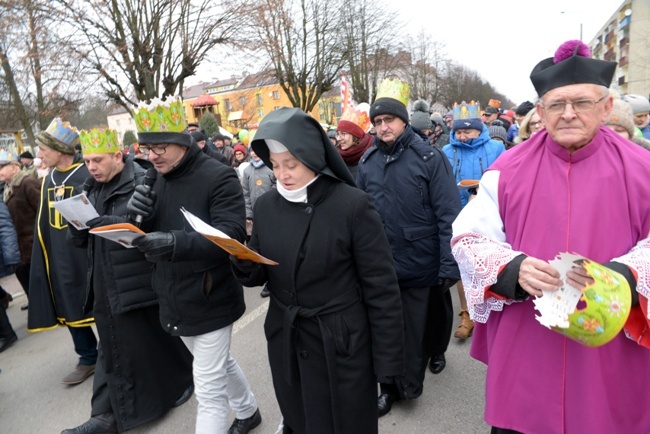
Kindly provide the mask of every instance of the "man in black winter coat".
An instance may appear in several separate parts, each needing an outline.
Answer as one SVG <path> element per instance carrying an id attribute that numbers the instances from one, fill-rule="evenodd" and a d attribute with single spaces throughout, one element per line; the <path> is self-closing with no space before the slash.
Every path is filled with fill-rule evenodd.
<path id="1" fill-rule="evenodd" d="M 180 339 L 167 333 L 158 323 L 159 310 L 157 297 L 151 286 L 150 266 L 143 254 L 136 249 L 127 249 L 120 244 L 68 226 L 75 245 L 88 248 L 87 309 L 93 309 L 100 342 L 93 387 L 91 418 L 80 426 L 65 430 L 61 434 L 86 434 L 125 431 L 162 417 L 168 410 L 186 401 L 192 395 L 192 356 Z M 82 131 L 80 135 L 84 161 L 91 176 L 84 184 L 84 190 L 100 216 L 87 222 L 90 228 L 128 222 L 126 207 L 136 185 L 142 184 L 147 168 L 151 168 L 151 162 L 122 154 L 117 143 L 117 134 L 94 131 L 90 133 Z M 102 136 L 107 139 L 92 142 L 92 138 Z"/>
<path id="2" fill-rule="evenodd" d="M 411 128 L 405 104 L 398 99 L 399 95 L 390 94 L 375 100 L 370 109 L 370 118 L 378 134 L 373 145 L 363 156 L 358 167 L 357 186 L 368 192 L 375 207 L 381 216 L 394 258 L 404 314 L 406 374 L 392 384 L 380 383 L 381 393 L 378 399 L 379 417 L 387 414 L 395 401 L 402 399 L 415 399 L 421 395 L 426 367 L 430 355 L 443 354 L 440 364 L 444 369 L 444 354 L 451 336 L 453 317 L 452 301 L 449 289 L 460 277 L 458 267 L 451 253 L 452 223 L 461 209 L 458 193 L 448 160 L 439 150 L 433 148 Z M 377 95 L 382 95 L 383 83 Z"/>
<path id="3" fill-rule="evenodd" d="M 145 119 L 146 125 L 138 125 L 138 140 L 141 150 L 148 155 L 158 174 L 153 187 L 137 186 L 127 208 L 131 213 L 143 216 L 142 227 L 147 235 L 133 241 L 153 265 L 153 287 L 159 296 L 161 324 L 168 333 L 180 337 L 194 356 L 193 368 L 195 389 L 198 405 L 196 433 L 246 433 L 262 422 L 258 406 L 242 371 L 230 353 L 232 325 L 245 311 L 242 285 L 234 278 L 230 268 L 229 255 L 189 226 L 180 209 L 185 209 L 209 224 L 242 243 L 245 239 L 245 208 L 242 189 L 235 171 L 204 154 L 185 129 L 183 119 L 177 124 L 168 123 L 156 130 L 147 127 L 158 122 L 157 112 L 162 112 L 162 119 L 176 119 L 183 110 L 176 100 L 162 105 L 140 108 L 137 114 L 139 121 Z M 229 430 L 227 423 L 231 407 L 237 417 Z"/>

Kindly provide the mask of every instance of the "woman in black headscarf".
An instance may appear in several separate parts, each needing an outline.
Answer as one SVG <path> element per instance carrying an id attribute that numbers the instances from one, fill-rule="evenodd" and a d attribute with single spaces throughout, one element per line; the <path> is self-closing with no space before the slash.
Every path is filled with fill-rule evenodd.
<path id="1" fill-rule="evenodd" d="M 249 247 L 280 264 L 269 266 L 233 259 L 234 272 L 245 286 L 263 285 L 267 280 L 272 298 L 264 325 L 275 392 L 285 421 L 285 433 L 377 433 L 376 387 L 377 377 L 390 378 L 401 375 L 404 369 L 402 313 L 399 292 L 391 252 L 378 214 L 363 191 L 357 189 L 345 164 L 318 123 L 299 109 L 282 108 L 271 113 L 263 119 L 252 143 L 253 150 L 273 170 L 277 180 L 277 188 L 260 197 L 254 205 L 255 224 Z"/>

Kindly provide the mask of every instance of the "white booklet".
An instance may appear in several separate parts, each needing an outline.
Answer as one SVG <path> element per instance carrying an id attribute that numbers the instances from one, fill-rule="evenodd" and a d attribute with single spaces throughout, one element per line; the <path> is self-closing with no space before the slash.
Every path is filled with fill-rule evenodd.
<path id="1" fill-rule="evenodd" d="M 85 224 L 89 221 L 100 216 L 88 199 L 85 193 L 80 194 L 60 201 L 56 201 L 52 203 L 55 209 L 58 210 L 65 219 L 76 228 L 81 230 L 89 227 Z"/>

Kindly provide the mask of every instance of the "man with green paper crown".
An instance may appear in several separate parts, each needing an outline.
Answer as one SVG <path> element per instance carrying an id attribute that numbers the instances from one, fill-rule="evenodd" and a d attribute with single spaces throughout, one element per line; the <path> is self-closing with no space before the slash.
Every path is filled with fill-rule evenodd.
<path id="1" fill-rule="evenodd" d="M 451 252 L 450 243 L 452 230 L 451 225 L 460 210 L 460 199 L 448 159 L 410 126 L 406 106 L 409 96 L 409 85 L 397 79 L 386 79 L 379 88 L 376 99 L 370 107 L 370 119 L 377 133 L 373 146 L 368 149 L 359 162 L 356 185 L 367 192 L 381 217 L 392 251 L 403 306 L 406 369 L 403 376 L 379 379 L 381 392 L 377 404 L 379 417 L 389 413 L 394 402 L 403 399 L 417 399 L 422 393 L 426 366 L 432 355 L 444 355 L 451 336 L 453 313 L 449 289 L 459 278 L 459 271 Z"/>
<path id="2" fill-rule="evenodd" d="M 50 170 L 49 174 L 43 178 L 36 224 L 32 254 L 29 289 L 28 331 L 33 332 L 53 329 L 59 326 L 67 326 L 73 340 L 75 350 L 79 356 L 79 361 L 74 371 L 62 379 L 61 383 L 70 385 L 79 384 L 94 373 L 97 356 L 97 341 L 91 326 L 94 321 L 91 312 L 84 312 L 83 308 L 85 299 L 87 263 L 85 252 L 75 247 L 67 237 L 68 223 L 54 207 L 52 203 L 71 197 L 75 188 L 81 186 L 89 174 L 79 154 L 75 154 L 75 146 L 79 141 L 78 131 L 68 123 L 56 117 L 46 130 L 36 135 L 36 142 L 39 148 L 38 156 Z"/>
<path id="3" fill-rule="evenodd" d="M 148 234 L 133 241 L 153 265 L 153 288 L 159 296 L 161 325 L 169 334 L 180 337 L 194 356 L 193 368 L 195 391 L 198 403 L 195 433 L 218 433 L 243 434 L 260 425 L 261 418 L 255 398 L 242 371 L 230 353 L 232 325 L 245 311 L 243 289 L 232 273 L 228 253 L 189 227 L 179 209 L 184 208 L 212 226 L 241 242 L 245 240 L 245 206 L 242 189 L 235 171 L 203 153 L 186 129 L 183 105 L 179 98 L 169 98 L 164 101 L 157 99 L 148 104 L 140 103 L 134 114 L 141 151 L 148 155 L 159 175 L 152 187 L 139 184 L 127 206 L 128 213 L 143 216 L 142 229 Z M 236 419 L 228 430 L 229 409 L 235 411 Z"/>
<path id="4" fill-rule="evenodd" d="M 188 400 L 192 392 L 192 356 L 179 338 L 166 333 L 158 323 L 159 310 L 157 297 L 151 286 L 151 267 L 141 252 L 136 249 L 127 249 L 120 244 L 68 226 L 76 246 L 86 248 L 88 259 L 87 309 L 93 310 L 100 342 L 98 360 L 93 383 L 91 418 L 80 426 L 64 430 L 62 434 L 92 434 L 122 432 L 162 417 L 168 410 Z M 84 182 L 84 191 L 100 216 L 85 223 L 91 228 L 120 223 L 129 223 L 126 207 L 136 185 L 143 184 L 148 169 L 154 178 L 156 173 L 150 162 L 124 154 L 119 148 L 116 130 L 92 130 L 79 133 L 83 158 L 91 177 Z"/>

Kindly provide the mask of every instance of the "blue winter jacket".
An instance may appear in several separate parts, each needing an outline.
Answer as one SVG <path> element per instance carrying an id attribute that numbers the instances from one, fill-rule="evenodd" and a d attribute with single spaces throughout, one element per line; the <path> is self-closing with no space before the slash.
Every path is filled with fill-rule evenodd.
<path id="1" fill-rule="evenodd" d="M 2 277 L 13 274 L 12 265 L 19 265 L 21 262 L 21 257 L 19 249 L 18 240 L 15 228 L 8 208 L 4 202 L 0 200 L 0 277 Z"/>
<path id="2" fill-rule="evenodd" d="M 442 149 L 451 164 L 454 176 L 457 183 L 463 180 L 480 180 L 483 174 L 488 168 L 505 150 L 504 144 L 490 138 L 487 127 L 484 125 L 481 134 L 476 139 L 471 139 L 464 143 L 456 139 L 455 130 L 452 130 L 450 137 L 450 143 Z M 468 202 L 469 194 L 466 189 L 460 189 L 460 195 L 463 208 Z"/>
<path id="3" fill-rule="evenodd" d="M 425 287 L 437 285 L 439 278 L 459 279 L 459 270 L 451 252 L 452 223 L 461 209 L 456 187 L 449 164 L 443 154 L 414 132 L 408 125 L 405 131 L 399 136 L 390 152 L 379 148 L 380 140 L 376 137 L 373 144 L 360 159 L 357 176 L 357 186 L 367 192 L 380 215 L 390 244 L 400 287 Z"/>

